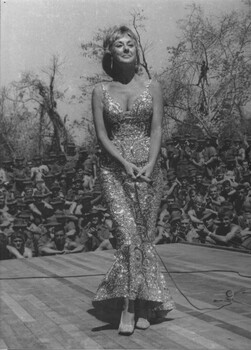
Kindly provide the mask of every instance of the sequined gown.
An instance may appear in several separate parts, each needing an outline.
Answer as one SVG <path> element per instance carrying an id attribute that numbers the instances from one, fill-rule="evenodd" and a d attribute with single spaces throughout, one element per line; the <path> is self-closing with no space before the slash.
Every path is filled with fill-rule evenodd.
<path id="1" fill-rule="evenodd" d="M 160 168 L 160 160 L 157 161 L 152 175 L 152 183 L 140 182 L 135 182 L 127 176 L 123 167 L 103 149 L 100 157 L 101 163 L 100 178 L 103 190 L 103 194 L 108 206 L 110 214 L 114 223 L 117 246 L 114 262 L 101 283 L 93 300 L 94 307 L 106 306 L 118 307 L 123 298 L 128 298 L 136 301 L 140 299 L 147 301 L 149 316 L 153 317 L 157 314 L 163 316 L 174 307 L 165 279 L 160 269 L 152 242 L 155 237 L 156 218 L 162 194 L 162 174 Z M 109 139 L 111 140 L 124 158 L 142 168 L 148 162 L 150 143 L 150 137 L 151 121 L 153 112 L 152 99 L 149 89 L 150 81 L 148 81 L 144 91 L 135 101 L 130 112 L 124 112 L 119 103 L 110 96 L 105 86 L 102 86 L 103 92 L 104 120 Z"/>

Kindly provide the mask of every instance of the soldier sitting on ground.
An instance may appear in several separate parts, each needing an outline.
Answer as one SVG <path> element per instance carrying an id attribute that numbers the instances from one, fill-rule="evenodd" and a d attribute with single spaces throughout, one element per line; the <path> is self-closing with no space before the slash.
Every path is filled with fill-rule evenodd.
<path id="1" fill-rule="evenodd" d="M 25 246 L 25 237 L 22 231 L 20 229 L 19 231 L 13 232 L 13 234 L 11 236 L 11 242 L 8 248 L 10 253 L 11 258 L 31 258 L 32 256 L 32 250 L 29 248 Z"/>

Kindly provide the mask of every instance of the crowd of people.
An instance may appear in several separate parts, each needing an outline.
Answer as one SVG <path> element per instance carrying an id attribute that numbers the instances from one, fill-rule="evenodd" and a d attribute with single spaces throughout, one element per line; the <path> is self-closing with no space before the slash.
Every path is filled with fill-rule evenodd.
<path id="1" fill-rule="evenodd" d="M 223 247 L 230 247 L 250 251 L 251 247 L 251 154 L 251 139 L 244 135 L 241 139 L 238 135 L 232 138 L 226 138 L 220 143 L 216 136 L 207 136 L 200 139 L 193 137 L 174 137 L 162 148 L 163 166 L 166 181 L 157 229 L 157 235 L 155 243 L 184 242 L 215 245 Z"/>
<path id="2" fill-rule="evenodd" d="M 77 150 L 74 144 L 69 144 L 66 153 L 55 154 L 51 152 L 46 159 L 36 155 L 31 161 L 21 157 L 3 160 L 0 169 L 0 259 L 25 258 L 48 255 L 74 253 L 116 248 L 115 229 L 103 198 L 98 178 L 99 164 L 98 150 L 92 154 L 81 148 Z M 217 137 L 205 137 L 201 139 L 190 136 L 183 137 L 175 136 L 164 143 L 161 148 L 162 168 L 165 182 L 161 204 L 156 225 L 156 233 L 155 244 L 186 242 L 236 248 L 251 251 L 251 139 L 245 137 L 241 138 L 227 139 L 220 146 Z"/>
<path id="3" fill-rule="evenodd" d="M 32 257 L 49 255 L 75 253 L 85 251 L 92 251 L 98 249 L 112 249 L 114 245 L 113 230 L 113 224 L 104 204 L 100 187 L 97 179 L 98 159 L 95 154 L 89 154 L 84 148 L 77 151 L 75 145 L 71 144 L 67 148 L 67 155 L 50 153 L 46 160 L 37 155 L 31 160 L 27 161 L 24 157 L 18 157 L 14 160 L 5 158 L 0 169 L 0 259 Z"/>

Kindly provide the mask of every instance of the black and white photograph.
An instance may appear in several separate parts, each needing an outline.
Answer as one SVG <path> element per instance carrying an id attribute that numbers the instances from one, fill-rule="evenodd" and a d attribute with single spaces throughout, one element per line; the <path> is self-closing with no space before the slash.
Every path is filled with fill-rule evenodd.
<path id="1" fill-rule="evenodd" d="M 249 350 L 251 342 L 251 99 L 251 0 L 0 0 L 0 350 L 82 350 L 86 349 L 221 350 Z"/>

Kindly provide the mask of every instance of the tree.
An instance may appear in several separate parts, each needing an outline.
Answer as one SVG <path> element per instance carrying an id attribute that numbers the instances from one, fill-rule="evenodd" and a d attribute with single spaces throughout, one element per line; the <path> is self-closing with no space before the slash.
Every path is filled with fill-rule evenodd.
<path id="1" fill-rule="evenodd" d="M 56 152 L 64 151 L 64 146 L 68 141 L 72 142 L 72 138 L 66 126 L 66 118 L 62 119 L 57 110 L 57 100 L 63 100 L 64 94 L 58 91 L 55 86 L 56 77 L 60 74 L 60 68 L 62 64 L 57 56 L 53 56 L 50 65 L 43 72 L 47 78 L 47 82 L 42 80 L 38 75 L 30 72 L 23 73 L 20 80 L 12 83 L 7 87 L 2 89 L 0 96 L 1 107 L 0 114 L 0 150 L 2 155 L 15 157 L 16 155 L 25 154 L 30 157 L 36 154 L 43 154 L 52 149 Z"/>
<path id="2" fill-rule="evenodd" d="M 39 116 L 39 128 L 38 151 L 40 154 L 43 150 L 43 140 L 47 138 L 52 140 L 51 148 L 56 152 L 60 152 L 64 151 L 64 146 L 67 142 L 70 136 L 65 126 L 66 118 L 62 119 L 57 110 L 57 99 L 63 99 L 64 95 L 55 88 L 55 81 L 58 74 L 60 74 L 60 68 L 62 64 L 60 61 L 58 56 L 54 55 L 48 68 L 43 70 L 43 71 L 49 79 L 47 83 L 45 82 L 39 77 L 30 72 L 24 73 L 20 81 L 16 83 L 16 87 L 20 90 L 24 103 L 35 104 L 35 108 L 38 112 Z"/>
<path id="3" fill-rule="evenodd" d="M 0 95 L 0 104 L 1 108 L 0 113 L 0 161 L 6 157 L 10 157 L 13 158 L 22 154 L 32 154 L 33 150 L 36 149 L 37 132 L 38 130 L 36 120 L 36 113 L 30 111 L 20 99 L 20 91 L 17 90 L 11 83 L 10 86 L 2 88 Z"/>
<path id="4" fill-rule="evenodd" d="M 243 107 L 251 100 L 250 86 L 251 82 L 250 48 L 251 36 L 251 18 L 250 11 L 236 11 L 213 18 L 205 17 L 200 6 L 192 5 L 188 17 L 180 22 L 181 37 L 179 43 L 176 47 L 168 47 L 169 65 L 167 69 L 161 76 L 164 88 L 165 104 L 167 116 L 176 121 L 179 125 L 183 123 L 192 123 L 198 126 L 208 135 L 222 130 L 233 121 L 238 128 L 243 121 L 244 117 Z M 202 62 L 208 63 L 207 80 L 203 79 L 199 81 Z M 249 0 L 246 6 L 250 6 Z"/>

